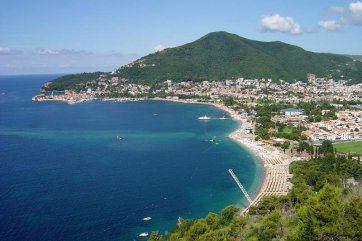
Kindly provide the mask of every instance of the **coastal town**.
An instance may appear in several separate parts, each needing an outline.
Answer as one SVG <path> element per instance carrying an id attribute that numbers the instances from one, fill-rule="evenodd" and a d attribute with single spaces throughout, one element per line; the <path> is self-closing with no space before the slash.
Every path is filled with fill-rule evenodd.
<path id="1" fill-rule="evenodd" d="M 349 85 L 345 79 L 336 81 L 332 79 L 320 78 L 310 74 L 307 82 L 298 81 L 291 83 L 283 81 L 274 82 L 270 79 L 245 79 L 241 78 L 234 80 L 192 82 L 194 81 L 175 82 L 168 80 L 163 83 L 154 86 L 132 83 L 125 78 L 115 77 L 116 71 L 109 74 L 102 74 L 95 80 L 88 82 L 81 87 L 79 91 L 69 90 L 62 92 L 48 92 L 44 91 L 40 94 L 33 97 L 33 101 L 61 101 L 72 104 L 93 100 L 124 101 L 134 101 L 148 99 L 160 99 L 185 102 L 202 102 L 225 105 L 239 113 L 241 117 L 251 123 L 249 127 L 255 133 L 255 118 L 257 106 L 266 101 L 270 103 L 279 103 L 291 108 L 279 109 L 277 113 L 272 113 L 271 122 L 280 123 L 297 127 L 304 127 L 303 134 L 308 140 L 316 142 L 323 140 L 341 141 L 362 139 L 361 112 L 362 94 L 362 84 Z M 314 113 L 306 113 L 301 106 L 302 101 L 314 103 L 315 109 L 319 111 L 319 116 Z M 323 102 L 327 103 L 327 107 L 318 105 Z M 48 86 L 51 82 L 43 84 L 43 89 Z M 269 132 L 273 132 L 273 128 L 270 128 Z"/>
<path id="2" fill-rule="evenodd" d="M 2 0 L 0 19 L 0 90 L 0 241 L 301 241 L 362 241 L 362 0 L 334 1 L 246 1 L 148 1 L 84 1 L 78 0 L 50 1 L 24 1 Z"/>
<path id="3" fill-rule="evenodd" d="M 268 99 L 277 102 L 296 104 L 302 101 L 323 101 L 336 102 L 340 101 L 357 102 L 362 102 L 362 84 L 349 85 L 347 80 L 336 80 L 325 78 L 317 78 L 313 75 L 309 75 L 308 81 L 296 81 L 291 83 L 281 80 L 275 82 L 270 79 L 248 79 L 240 78 L 235 80 L 215 81 L 203 81 L 197 82 L 189 81 L 175 82 L 171 80 L 167 80 L 161 84 L 150 85 L 138 83 L 132 83 L 127 79 L 113 76 L 117 72 L 113 72 L 109 74 L 102 74 L 95 80 L 88 82 L 80 87 L 79 93 L 70 90 L 62 95 L 56 97 L 47 95 L 36 96 L 37 101 L 55 99 L 64 101 L 86 99 L 110 97 L 125 97 L 130 98 L 159 96 L 188 99 L 194 98 L 217 101 L 226 96 L 232 97 L 251 102 L 261 100 Z M 50 82 L 43 84 L 43 88 L 48 86 Z M 85 95 L 78 95 L 82 93 Z"/>
<path id="4" fill-rule="evenodd" d="M 230 137 L 254 152 L 263 163 L 264 173 L 264 178 L 260 189 L 243 212 L 247 212 L 252 205 L 257 205 L 265 196 L 276 195 L 286 195 L 292 186 L 291 180 L 293 175 L 289 173 L 289 164 L 295 160 L 306 160 L 318 154 L 318 149 L 323 141 L 327 140 L 336 143 L 362 141 L 362 109 L 358 104 L 362 104 L 362 84 L 348 85 L 346 80 L 335 80 L 324 78 L 317 78 L 310 74 L 307 82 L 298 81 L 291 83 L 282 81 L 274 82 L 269 79 L 239 79 L 233 80 L 192 82 L 194 81 L 175 82 L 168 80 L 163 83 L 154 86 L 132 83 L 126 79 L 113 76 L 115 72 L 110 74 L 101 75 L 98 79 L 87 83 L 81 87 L 80 91 L 70 90 L 62 92 L 45 92 L 33 97 L 33 101 L 62 101 L 70 104 L 74 104 L 92 100 L 111 101 L 117 102 L 147 100 L 145 99 L 163 100 L 186 103 L 202 103 L 211 104 L 229 113 L 231 117 L 240 121 L 240 128 L 231 134 Z M 264 105 L 268 110 L 266 114 L 259 107 Z M 210 120 L 213 118 L 205 116 L 202 120 Z M 43 89 L 49 84 L 45 82 Z M 277 105 L 276 110 L 272 105 Z"/>

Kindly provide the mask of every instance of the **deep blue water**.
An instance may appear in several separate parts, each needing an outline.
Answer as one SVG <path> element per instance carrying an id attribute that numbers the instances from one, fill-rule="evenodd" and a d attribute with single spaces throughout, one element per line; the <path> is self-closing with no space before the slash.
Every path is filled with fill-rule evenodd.
<path id="1" fill-rule="evenodd" d="M 163 233 L 174 226 L 179 216 L 186 218 L 196 218 L 204 216 L 211 211 L 216 212 L 231 204 L 243 206 L 246 202 L 227 170 L 232 167 L 240 180 L 251 193 L 260 185 L 260 166 L 257 160 L 246 150 L 226 137 L 229 133 L 237 128 L 237 122 L 230 120 L 198 121 L 197 117 L 205 114 L 216 117 L 226 115 L 222 111 L 211 106 L 184 104 L 156 101 L 150 101 L 119 103 L 96 101 L 74 105 L 53 102 L 33 103 L 30 98 L 38 92 L 40 84 L 56 76 L 32 76 L 0 76 L 0 240 L 55 240 L 96 240 L 143 240 L 137 237 L 139 233 L 158 229 Z M 152 216 L 152 221 L 147 223 L 141 220 L 146 216 Z M 213 136 L 217 136 L 218 146 L 209 141 Z M 121 142 L 116 136 L 124 138 Z"/>

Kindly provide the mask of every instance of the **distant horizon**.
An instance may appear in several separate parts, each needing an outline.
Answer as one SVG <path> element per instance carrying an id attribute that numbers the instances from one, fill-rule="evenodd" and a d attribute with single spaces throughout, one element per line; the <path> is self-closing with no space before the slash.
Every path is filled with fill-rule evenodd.
<path id="1" fill-rule="evenodd" d="M 49 74 L 61 72 L 68 73 L 103 71 L 111 71 L 141 57 L 168 47 L 177 46 L 194 41 L 208 33 L 223 30 L 250 39 L 261 41 L 280 41 L 301 47 L 309 51 L 321 53 L 331 53 L 343 55 L 361 55 L 362 0 L 351 0 L 344 2 L 338 0 L 320 1 L 307 0 L 302 2 L 294 0 L 290 1 L 276 0 L 272 2 L 243 0 L 231 0 L 227 3 L 202 0 L 195 1 L 187 0 L 181 2 L 161 0 L 154 2 L 140 0 L 136 2 L 129 0 L 122 1 L 110 0 L 106 2 L 89 2 L 84 0 L 44 1 L 20 1 L 3 0 L 0 12 L 0 59 L 0 74 Z"/>
<path id="2" fill-rule="evenodd" d="M 132 62 L 133 62 L 135 59 L 120 66 L 115 66 L 117 67 L 107 70 L 99 70 L 93 69 L 95 70 L 81 71 L 72 71 L 62 72 L 32 73 L 17 73 L 1 74 L 0 72 L 0 76 L 11 76 L 32 75 L 61 75 L 76 74 L 80 73 L 97 72 L 111 72 L 119 68 Z M 316 53 L 324 53 L 342 55 L 349 57 L 348 56 L 362 57 L 362 54 L 345 54 L 341 53 L 325 52 L 316 52 L 308 50 L 303 48 L 304 50 Z M 269 42 L 278 41 L 280 40 L 266 41 L 254 39 L 250 39 L 253 40 L 263 42 Z M 212 33 L 214 32 L 210 32 L 193 40 L 191 42 L 195 41 L 200 38 L 208 34 Z M 138 59 L 153 53 L 149 53 L 143 56 L 139 56 L 137 59 Z M 188 43 L 184 43 L 178 46 L 170 47 L 168 48 L 171 48 L 178 47 Z M 213 31 L 216 32 L 225 32 L 227 31 L 220 30 L 218 31 Z M 287 44 L 291 44 L 286 42 L 280 41 Z M 237 34 L 235 35 L 237 35 L 241 37 L 246 38 Z M 236 34 L 234 33 L 228 32 L 226 32 L 232 34 Z"/>

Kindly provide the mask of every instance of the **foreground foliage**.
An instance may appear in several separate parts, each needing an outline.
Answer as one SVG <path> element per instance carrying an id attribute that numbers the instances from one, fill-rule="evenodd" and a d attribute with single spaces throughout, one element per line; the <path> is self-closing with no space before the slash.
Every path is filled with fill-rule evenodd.
<path id="1" fill-rule="evenodd" d="M 193 220 L 180 220 L 171 233 L 163 237 L 156 232 L 152 233 L 149 240 L 190 241 L 227 241 L 246 240 L 250 241 L 265 240 L 298 240 L 302 241 L 317 240 L 362 240 L 362 231 L 360 227 L 362 223 L 362 188 L 361 184 L 354 186 L 345 185 L 347 179 L 352 177 L 357 180 L 361 179 L 362 171 L 361 166 L 357 161 L 343 157 L 337 157 L 326 151 L 325 156 L 308 161 L 293 162 L 290 168 L 293 175 L 293 187 L 287 196 L 272 196 L 266 197 L 256 206 L 251 207 L 248 214 L 244 216 L 237 215 L 238 209 L 232 206 L 227 207 L 218 214 L 210 213 L 204 218 Z"/>

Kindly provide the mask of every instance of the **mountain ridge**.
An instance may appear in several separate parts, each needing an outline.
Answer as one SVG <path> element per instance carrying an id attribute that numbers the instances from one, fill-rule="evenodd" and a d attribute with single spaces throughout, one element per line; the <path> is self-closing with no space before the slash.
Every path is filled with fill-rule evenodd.
<path id="1" fill-rule="evenodd" d="M 329 75 L 332 77 L 337 77 L 333 70 L 338 70 L 343 73 L 344 66 L 337 66 L 353 62 L 351 58 L 345 56 L 325 53 L 316 53 L 307 51 L 300 47 L 278 41 L 267 42 L 252 40 L 233 34 L 222 31 L 210 33 L 193 42 L 174 48 L 169 48 L 162 51 L 150 54 L 141 58 L 142 65 L 137 65 L 137 60 L 135 65 L 128 67 L 118 69 L 118 73 L 133 80 L 138 80 L 142 79 L 146 80 L 153 79 L 160 80 L 171 79 L 176 81 L 180 81 L 189 79 L 198 81 L 201 80 L 221 80 L 241 77 L 248 78 L 271 78 L 275 80 L 284 79 L 288 81 L 299 80 L 306 80 L 309 73 L 315 74 L 322 77 Z M 174 66 L 178 66 L 178 70 L 173 70 Z M 167 70 L 172 70 L 170 74 Z M 289 72 L 288 68 L 292 67 Z"/>
<path id="2" fill-rule="evenodd" d="M 343 78 L 348 80 L 352 83 L 358 83 L 362 81 L 362 62 L 356 61 L 349 57 L 342 55 L 326 53 L 316 53 L 307 51 L 300 47 L 279 41 L 266 42 L 248 39 L 234 34 L 223 31 L 216 31 L 208 34 L 192 42 L 173 48 L 167 48 L 161 51 L 149 54 L 127 65 L 122 66 L 113 73 L 114 76 L 125 78 L 132 82 L 139 83 L 156 84 L 169 79 L 178 82 L 190 80 L 194 81 L 211 80 L 220 80 L 242 78 L 270 78 L 275 81 L 282 80 L 289 81 L 302 80 L 307 80 L 308 74 L 314 74 L 319 77 L 326 77 L 338 79 Z M 70 78 L 64 76 L 56 80 L 50 86 L 56 87 L 56 81 L 63 81 Z M 72 75 L 72 79 L 76 79 L 78 75 Z"/>

